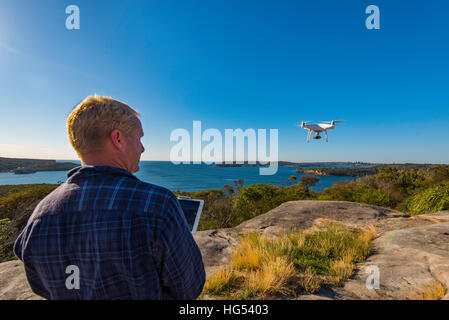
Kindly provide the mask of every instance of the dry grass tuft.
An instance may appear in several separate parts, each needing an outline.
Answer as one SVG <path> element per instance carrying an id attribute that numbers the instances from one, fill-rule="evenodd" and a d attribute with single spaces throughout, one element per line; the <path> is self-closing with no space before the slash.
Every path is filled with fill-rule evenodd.
<path id="1" fill-rule="evenodd" d="M 336 285 L 340 285 L 347 279 L 352 275 L 355 266 L 353 265 L 351 257 L 346 259 L 333 261 L 330 266 L 331 282 L 332 284 Z"/>
<path id="2" fill-rule="evenodd" d="M 355 263 L 363 261 L 370 253 L 370 242 L 376 237 L 376 231 L 372 226 L 363 229 L 347 227 L 337 223 L 323 220 L 320 225 L 306 231 L 298 230 L 274 238 L 267 237 L 254 232 L 244 235 L 231 260 L 231 266 L 227 269 L 221 269 L 207 281 L 203 292 L 218 297 L 216 298 L 262 299 L 268 295 L 272 296 L 287 295 L 296 292 L 302 292 L 313 293 L 319 290 L 322 285 L 340 285 L 351 276 L 355 268 Z"/>
<path id="3" fill-rule="evenodd" d="M 254 245 L 254 240 L 250 238 L 252 237 L 248 237 L 243 239 L 239 247 L 234 254 L 231 261 L 232 267 L 238 270 L 246 269 L 253 270 L 260 267 L 262 262 L 264 253 L 259 246 Z"/>
<path id="4" fill-rule="evenodd" d="M 249 297 L 260 296 L 267 294 L 274 294 L 287 292 L 286 286 L 295 274 L 295 270 L 293 264 L 284 257 L 276 257 L 271 261 L 266 261 L 259 270 L 249 273 L 245 285 L 246 292 Z"/>
<path id="5" fill-rule="evenodd" d="M 298 281 L 298 285 L 307 293 L 312 294 L 316 292 L 320 289 L 321 285 L 321 280 L 316 274 L 313 270 L 312 268 L 308 267 L 303 273 L 299 274 Z"/>
<path id="6" fill-rule="evenodd" d="M 421 288 L 419 293 L 416 293 L 410 296 L 411 301 L 412 300 L 439 300 L 445 296 L 446 294 L 446 289 L 440 282 L 436 281 L 433 282 Z"/>
<path id="7" fill-rule="evenodd" d="M 219 268 L 215 274 L 206 281 L 203 291 L 213 295 L 221 295 L 225 294 L 231 290 L 237 283 L 240 277 L 236 273 L 232 268 Z"/>

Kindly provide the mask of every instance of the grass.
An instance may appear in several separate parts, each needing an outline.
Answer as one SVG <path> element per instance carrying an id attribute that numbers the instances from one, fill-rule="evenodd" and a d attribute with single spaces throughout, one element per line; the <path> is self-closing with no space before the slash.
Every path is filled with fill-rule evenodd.
<path id="1" fill-rule="evenodd" d="M 410 296 L 410 299 L 415 300 L 439 300 L 444 297 L 446 293 L 446 289 L 441 283 L 437 281 L 433 281 L 433 282 L 424 286 L 420 289 L 419 293 L 416 293 Z"/>
<path id="2" fill-rule="evenodd" d="M 411 215 L 417 215 L 431 213 L 435 212 L 449 209 L 449 185 L 445 185 L 441 186 L 436 186 L 428 189 L 412 197 L 408 207 L 408 213 Z"/>
<path id="3" fill-rule="evenodd" d="M 278 298 L 284 296 L 292 297 L 300 293 L 314 293 L 321 287 L 325 285 L 340 285 L 351 276 L 355 269 L 355 263 L 365 260 L 370 252 L 370 242 L 374 239 L 376 234 L 374 228 L 370 227 L 364 229 L 350 228 L 334 222 L 324 221 L 322 225 L 307 231 L 300 230 L 291 232 L 278 237 L 269 237 L 254 233 L 250 233 L 243 236 L 239 245 L 232 257 L 230 265 L 220 269 L 206 281 L 202 297 L 208 296 L 218 299 L 255 299 Z"/>

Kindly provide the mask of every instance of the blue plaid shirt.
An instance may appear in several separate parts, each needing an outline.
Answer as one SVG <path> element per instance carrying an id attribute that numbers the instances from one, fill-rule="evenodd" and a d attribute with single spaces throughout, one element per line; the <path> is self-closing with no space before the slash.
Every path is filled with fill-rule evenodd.
<path id="1" fill-rule="evenodd" d="M 143 182 L 126 170 L 108 166 L 79 166 L 68 172 L 68 179 L 38 204 L 24 229 L 15 242 L 14 251 L 17 257 L 23 261 L 30 286 L 36 294 L 48 299 L 196 299 L 202 291 L 205 279 L 205 272 L 200 251 L 189 229 L 176 196 L 169 190 L 155 185 Z M 79 289 L 75 278 L 79 274 Z"/>

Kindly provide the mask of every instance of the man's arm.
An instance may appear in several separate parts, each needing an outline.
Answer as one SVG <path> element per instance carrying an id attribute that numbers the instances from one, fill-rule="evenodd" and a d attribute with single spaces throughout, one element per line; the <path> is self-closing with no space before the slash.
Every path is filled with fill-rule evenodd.
<path id="1" fill-rule="evenodd" d="M 191 233 L 186 222 L 177 199 L 172 193 L 167 200 L 164 212 L 162 212 L 164 224 L 154 241 L 153 249 L 159 270 L 159 274 L 162 290 L 165 295 L 172 299 L 195 299 L 201 294 L 205 281 L 205 271 L 202 259 L 201 253 Z"/>

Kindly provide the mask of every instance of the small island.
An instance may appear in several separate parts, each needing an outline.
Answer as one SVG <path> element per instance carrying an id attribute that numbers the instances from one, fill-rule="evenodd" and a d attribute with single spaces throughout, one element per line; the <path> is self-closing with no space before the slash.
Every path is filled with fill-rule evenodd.
<path id="1" fill-rule="evenodd" d="M 29 159 L 15 158 L 6 158 L 0 157 L 0 172 L 11 172 L 15 174 L 27 174 L 34 173 L 40 171 L 66 171 L 78 166 L 80 165 L 74 163 L 68 162 L 56 162 L 56 160 Z"/>

